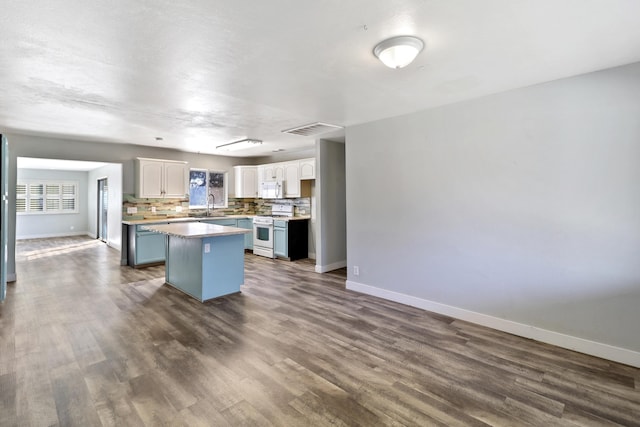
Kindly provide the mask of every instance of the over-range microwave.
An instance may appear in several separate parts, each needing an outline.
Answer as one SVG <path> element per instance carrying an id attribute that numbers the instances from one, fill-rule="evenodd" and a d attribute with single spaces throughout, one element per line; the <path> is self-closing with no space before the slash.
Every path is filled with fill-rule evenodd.
<path id="1" fill-rule="evenodd" d="M 276 199 L 284 197 L 284 189 L 282 181 L 271 181 L 269 182 L 262 182 L 260 188 L 260 197 L 267 199 Z"/>

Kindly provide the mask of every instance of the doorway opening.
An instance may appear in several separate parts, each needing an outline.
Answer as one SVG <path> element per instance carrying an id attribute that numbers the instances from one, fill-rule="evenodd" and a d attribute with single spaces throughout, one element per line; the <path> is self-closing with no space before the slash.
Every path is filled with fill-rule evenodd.
<path id="1" fill-rule="evenodd" d="M 97 194 L 98 198 L 97 205 L 97 238 L 106 243 L 108 236 L 108 178 L 101 178 L 97 180 L 97 187 L 98 185 Z"/>

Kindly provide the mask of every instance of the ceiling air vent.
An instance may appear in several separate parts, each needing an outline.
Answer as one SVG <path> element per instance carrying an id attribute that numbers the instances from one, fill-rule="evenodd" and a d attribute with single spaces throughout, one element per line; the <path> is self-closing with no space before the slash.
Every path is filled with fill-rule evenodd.
<path id="1" fill-rule="evenodd" d="M 281 131 L 285 133 L 303 136 L 313 136 L 343 128 L 340 126 L 319 122 L 297 127 Z"/>

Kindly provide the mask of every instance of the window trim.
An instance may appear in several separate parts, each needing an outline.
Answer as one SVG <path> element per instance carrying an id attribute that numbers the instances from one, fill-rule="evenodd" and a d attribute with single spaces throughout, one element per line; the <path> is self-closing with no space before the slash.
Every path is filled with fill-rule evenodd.
<path id="1" fill-rule="evenodd" d="M 193 171 L 206 172 L 205 186 L 207 189 L 207 196 L 209 193 L 209 182 L 211 173 L 222 174 L 224 175 L 224 182 L 223 186 L 224 190 L 224 199 L 223 203 L 214 202 L 214 209 L 219 209 L 228 208 L 228 181 L 229 173 L 225 171 L 213 169 L 197 168 L 189 168 L 189 183 L 191 180 L 191 172 Z M 191 205 L 191 192 L 189 188 L 189 209 L 206 209 L 207 207 L 206 203 L 203 205 Z"/>
<path id="2" fill-rule="evenodd" d="M 222 204 L 214 202 L 214 209 L 217 208 L 219 209 L 224 208 L 228 208 L 228 175 L 229 175 L 227 171 L 213 170 L 208 170 L 207 179 L 207 186 L 209 186 L 209 178 L 212 173 L 221 174 L 223 175 L 224 202 Z"/>
<path id="3" fill-rule="evenodd" d="M 59 180 L 18 179 L 16 187 L 16 215 L 45 215 L 68 214 L 77 214 L 80 212 L 79 207 L 80 198 L 79 191 L 79 181 Z M 42 210 L 31 210 L 31 200 L 42 199 Z M 31 187 L 35 185 L 42 185 L 42 194 L 31 195 Z M 47 209 L 47 200 L 57 200 L 59 209 Z M 47 193 L 47 186 L 57 186 L 59 191 L 57 195 Z M 74 209 L 64 209 L 65 204 L 65 200 L 73 200 L 74 205 Z M 64 193 L 63 186 L 73 186 L 73 196 Z M 25 200 L 24 205 L 24 211 L 18 211 L 18 200 Z M 18 192 L 18 186 L 25 186 L 25 191 L 23 195 Z"/>

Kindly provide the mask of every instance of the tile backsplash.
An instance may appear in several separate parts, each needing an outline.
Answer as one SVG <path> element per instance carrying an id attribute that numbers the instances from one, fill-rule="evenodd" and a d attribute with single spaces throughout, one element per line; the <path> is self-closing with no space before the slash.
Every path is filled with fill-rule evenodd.
<path id="1" fill-rule="evenodd" d="M 260 215 L 271 215 L 271 206 L 274 204 L 279 204 L 294 205 L 294 216 L 311 215 L 311 199 L 307 197 L 306 198 L 284 199 L 252 199 L 255 204 L 255 214 Z"/>
<path id="2" fill-rule="evenodd" d="M 123 194 L 122 219 L 126 221 L 144 219 L 144 216 L 157 215 L 187 216 L 190 212 L 195 213 L 204 211 L 204 209 L 189 209 L 189 199 L 157 199 L 137 198 L 132 194 Z M 282 199 L 228 198 L 228 208 L 219 208 L 215 209 L 215 213 L 223 213 L 227 215 L 267 215 L 271 214 L 271 207 L 274 203 L 283 204 L 294 205 L 294 216 L 311 215 L 311 198 Z M 138 210 L 135 214 L 131 214 L 127 213 L 128 209 L 134 207 Z M 182 212 L 177 212 L 176 207 L 182 208 Z M 155 207 L 155 213 L 151 210 Z"/>

